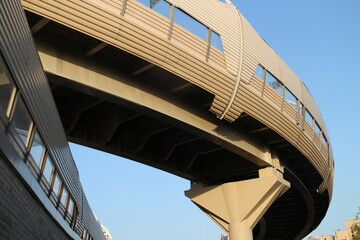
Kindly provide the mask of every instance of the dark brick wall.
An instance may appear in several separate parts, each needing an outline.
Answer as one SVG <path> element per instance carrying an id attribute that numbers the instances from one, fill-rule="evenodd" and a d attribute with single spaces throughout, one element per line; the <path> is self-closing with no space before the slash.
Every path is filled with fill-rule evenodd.
<path id="1" fill-rule="evenodd" d="M 62 240 L 70 239 L 53 220 L 36 199 L 30 194 L 25 186 L 17 177 L 17 176 L 4 160 L 0 156 L 0 240 Z"/>

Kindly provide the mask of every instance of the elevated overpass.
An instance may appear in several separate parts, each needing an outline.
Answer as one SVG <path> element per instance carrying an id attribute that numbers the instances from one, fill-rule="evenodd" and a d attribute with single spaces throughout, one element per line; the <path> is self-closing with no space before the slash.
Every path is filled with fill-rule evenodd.
<path id="1" fill-rule="evenodd" d="M 122 1 L 108 0 L 59 1 L 23 0 L 22 4 L 26 12 L 26 17 L 38 51 L 67 139 L 74 142 L 131 159 L 163 170 L 190 180 L 193 187 L 185 194 L 226 231 L 230 233 L 230 239 L 301 239 L 318 225 L 325 214 L 331 198 L 333 175 L 333 160 L 328 133 L 319 109 L 304 84 L 256 32 L 231 2 L 212 0 L 185 1 L 181 0 L 161 1 L 151 9 L 148 1 L 126 0 Z M 70 176 L 76 166 L 66 165 L 60 172 L 64 181 L 73 184 Z M 77 231 L 82 237 L 95 236 L 97 230 L 89 224 Z M 20 90 L 32 96 L 37 94 L 30 89 L 19 85 Z M 79 199 L 75 198 L 75 206 L 80 207 Z M 73 195 L 80 193 L 68 187 Z M 38 171 L 43 175 L 45 164 Z M 63 160 L 53 162 L 61 166 Z M 3 119 L 11 122 L 11 116 Z M 48 132 L 51 126 L 45 123 Z M 208 199 L 216 202 L 215 207 Z"/>

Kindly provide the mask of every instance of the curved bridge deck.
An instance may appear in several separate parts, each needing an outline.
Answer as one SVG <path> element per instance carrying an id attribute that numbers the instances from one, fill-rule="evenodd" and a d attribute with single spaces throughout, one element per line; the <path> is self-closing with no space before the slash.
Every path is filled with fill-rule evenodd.
<path id="1" fill-rule="evenodd" d="M 254 238 L 265 239 L 300 239 L 317 226 L 325 214 L 332 196 L 333 162 L 331 146 L 325 124 L 318 108 L 306 87 L 284 62 L 254 30 L 233 4 L 214 0 L 169 0 L 160 2 L 166 7 L 165 11 L 146 7 L 145 1 L 79 0 L 22 0 L 26 16 L 68 140 L 134 160 L 161 169 L 194 182 L 211 186 L 258 178 L 260 169 L 271 167 L 277 169 L 291 185 L 290 189 L 274 202 L 253 230 Z M 76 207 L 82 206 L 82 196 L 75 195 L 82 191 L 72 159 L 55 160 L 55 168 L 67 185 Z M 205 29 L 204 36 L 195 34 L 178 20 L 179 15 L 190 18 Z M 45 113 L 31 112 L 41 131 L 50 131 L 49 123 L 41 118 Z M 19 83 L 19 92 L 30 99 L 39 93 L 16 79 Z M 63 150 L 50 144 L 46 148 L 60 156 Z M 25 100 L 25 104 L 40 110 L 42 104 Z M 41 179 L 45 166 L 43 162 L 36 174 Z M 79 211 L 88 219 L 94 220 L 90 213 Z M 86 228 L 80 228 L 77 233 L 89 235 Z M 54 184 L 52 179 L 48 188 L 50 196 Z M 10 115 L 3 118 L 8 122 L 13 121 Z M 30 153 L 27 145 L 23 156 Z M 32 141 L 36 130 L 31 130 Z M 85 209 L 90 209 L 85 199 Z M 61 128 L 57 135 L 63 136 Z M 49 141 L 43 133 L 44 142 Z M 217 46 L 214 39 L 221 41 Z"/>

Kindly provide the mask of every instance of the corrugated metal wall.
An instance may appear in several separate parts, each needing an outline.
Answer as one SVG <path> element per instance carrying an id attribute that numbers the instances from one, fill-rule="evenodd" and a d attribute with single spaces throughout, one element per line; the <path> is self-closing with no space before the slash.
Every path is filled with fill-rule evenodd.
<path id="1" fill-rule="evenodd" d="M 70 152 L 65 134 L 64 133 L 61 121 L 46 78 L 39 60 L 25 16 L 21 8 L 18 8 L 18 1 L 1 1 L 8 4 L 7 8 L 1 8 L 2 14 L 11 16 L 14 22 L 0 21 L 1 27 L 6 33 L 0 35 L 2 46 L 6 61 L 18 68 L 12 69 L 12 74 L 22 94 L 41 135 L 56 163 L 64 180 L 68 183 L 69 190 L 74 196 L 76 201 L 80 202 L 81 198 L 77 195 L 80 185 L 78 172 Z"/>
<path id="2" fill-rule="evenodd" d="M 0 47 L 3 53 L 5 60 L 9 65 L 11 74 L 25 101 L 26 105 L 49 152 L 61 176 L 78 207 L 82 208 L 83 197 L 81 190 L 81 186 L 77 169 L 70 151 L 63 127 L 45 74 L 41 65 L 23 9 L 19 0 L 0 0 Z M 87 226 L 93 229 L 92 235 L 99 235 L 102 229 L 97 226 Z M 91 212 L 90 207 L 86 210 Z M 100 237 L 97 239 L 104 239 Z"/>
<path id="3" fill-rule="evenodd" d="M 252 27 L 248 21 L 241 15 L 243 25 L 244 37 L 244 57 L 243 64 L 242 79 L 246 81 L 246 82 L 250 82 L 251 78 L 255 71 L 256 67 L 260 64 L 267 69 L 276 77 L 280 79 L 281 75 L 280 72 L 280 68 L 277 54 L 275 52 L 258 34 Z"/>
<path id="4" fill-rule="evenodd" d="M 297 76 L 269 45 L 258 34 L 244 16 L 240 14 L 241 22 L 237 17 L 237 10 L 233 5 L 215 0 L 196 0 L 192 1 L 182 0 L 167 0 L 171 3 L 183 10 L 196 19 L 214 30 L 220 34 L 224 47 L 224 51 L 227 70 L 233 75 L 237 75 L 240 59 L 242 56 L 241 75 L 241 80 L 247 83 L 250 82 L 256 68 L 259 64 L 263 66 L 284 84 L 297 98 L 303 102 L 316 119 L 320 126 L 328 137 L 328 133 L 320 112 L 316 104 L 306 88 L 303 87 L 303 84 Z M 232 108 L 229 112 L 230 116 L 224 117 L 232 122 L 241 114 L 242 108 L 238 106 L 238 111 Z M 239 52 L 243 44 L 243 53 Z"/>
<path id="5" fill-rule="evenodd" d="M 304 85 L 300 79 L 271 47 L 259 36 L 246 19 L 242 16 L 244 39 L 244 55 L 242 73 L 241 78 L 247 82 L 249 82 L 255 71 L 256 67 L 260 64 L 270 72 L 286 86 L 309 110 L 329 140 L 327 130 L 319 109 L 308 90 Z"/>

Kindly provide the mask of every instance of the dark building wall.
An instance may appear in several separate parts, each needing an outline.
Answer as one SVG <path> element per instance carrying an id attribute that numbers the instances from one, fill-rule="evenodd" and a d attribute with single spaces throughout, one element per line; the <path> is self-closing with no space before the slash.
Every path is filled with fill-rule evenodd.
<path id="1" fill-rule="evenodd" d="M 0 240 L 11 240 L 15 239 L 22 240 L 53 240 L 57 239 L 62 240 L 69 238 L 48 214 L 37 200 L 31 195 L 29 191 L 17 176 L 4 159 L 0 157 Z"/>
<path id="2" fill-rule="evenodd" d="M 64 234 L 69 236 L 73 239 L 105 239 L 100 225 L 96 220 L 89 205 L 83 206 L 87 201 L 81 185 L 78 172 L 70 151 L 64 130 L 44 72 L 32 38 L 31 32 L 20 0 L 0 0 L 0 57 L 3 63 L 0 67 L 0 98 L 0 147 L 1 162 L 0 167 L 0 239 L 69 239 Z M 35 162 L 31 150 L 37 148 L 34 153 L 37 157 Z M 47 165 L 48 171 L 49 175 L 43 174 Z"/>

